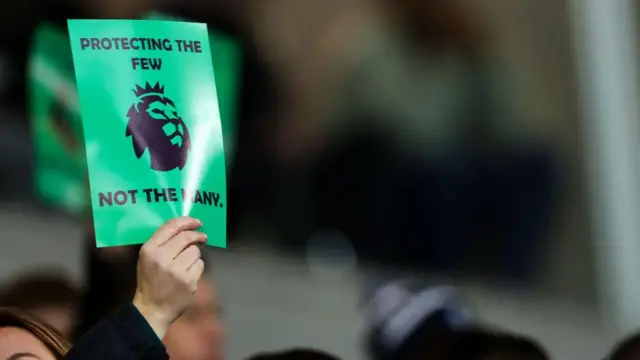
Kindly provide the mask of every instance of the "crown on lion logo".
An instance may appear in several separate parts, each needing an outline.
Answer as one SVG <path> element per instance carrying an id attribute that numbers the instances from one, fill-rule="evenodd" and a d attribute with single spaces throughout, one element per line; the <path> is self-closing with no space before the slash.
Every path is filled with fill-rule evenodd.
<path id="1" fill-rule="evenodd" d="M 164 96 L 164 86 L 157 82 L 153 87 L 150 83 L 146 82 L 143 88 L 138 85 L 137 84 L 134 90 L 133 88 L 133 91 L 136 96 L 136 97 L 140 98 L 151 95 L 159 95 Z"/>

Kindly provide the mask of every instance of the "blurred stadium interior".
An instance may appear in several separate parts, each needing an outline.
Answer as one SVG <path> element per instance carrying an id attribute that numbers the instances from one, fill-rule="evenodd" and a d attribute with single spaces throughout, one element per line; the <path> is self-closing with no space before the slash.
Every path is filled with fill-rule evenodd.
<path id="1" fill-rule="evenodd" d="M 487 321 L 535 336 L 549 349 L 556 359 L 600 359 L 622 332 L 636 327 L 640 312 L 629 308 L 640 295 L 628 287 L 635 282 L 634 270 L 640 269 L 638 247 L 630 239 L 639 232 L 632 224 L 637 212 L 638 184 L 619 177 L 628 174 L 640 175 L 638 156 L 638 112 L 635 106 L 639 57 L 633 53 L 637 30 L 624 24 L 634 25 L 638 2 L 598 0 L 592 2 L 545 0 L 485 0 L 468 4 L 468 11 L 478 17 L 490 36 L 489 46 L 520 91 L 511 94 L 533 131 L 560 168 L 550 214 L 550 232 L 540 237 L 533 281 L 518 287 L 498 276 L 435 275 L 427 270 L 386 264 L 377 256 L 354 259 L 350 251 L 334 260 L 310 258 L 309 242 L 313 234 L 330 229 L 311 220 L 319 206 L 296 192 L 309 174 L 283 160 L 282 173 L 252 179 L 270 184 L 266 192 L 271 207 L 249 206 L 238 218 L 238 231 L 228 250 L 213 249 L 214 273 L 225 305 L 230 337 L 230 358 L 238 359 L 259 351 L 297 345 L 314 345 L 350 359 L 362 358 L 358 334 L 362 285 L 378 272 L 421 274 L 435 281 L 463 285 Z M 377 19 L 369 0 L 268 0 L 243 3 L 242 18 L 256 41 L 258 51 L 279 78 L 285 105 L 284 117 L 306 121 L 327 111 L 329 101 L 322 96 L 337 90 L 325 81 L 345 70 Z M 4 24 L 0 32 L 6 46 L 0 49 L 0 116 L 0 174 L 3 184 L 0 194 L 0 224 L 3 230 L 0 254 L 0 274 L 6 279 L 25 267 L 52 265 L 64 268 L 78 281 L 83 280 L 81 252 L 82 228 L 74 218 L 40 204 L 32 190 L 32 151 L 29 116 L 18 92 L 23 91 L 21 43 L 29 38 L 13 35 L 12 26 L 29 17 L 26 7 L 21 15 L 3 12 Z M 297 157 L 299 144 L 272 144 L 273 158 Z M 271 131 L 262 136 L 276 143 L 291 133 Z M 598 65 L 626 67 L 609 72 Z M 627 198 L 611 189 L 631 190 Z M 636 149 L 634 156 L 614 151 L 628 151 L 630 146 Z M 606 120 L 616 128 L 593 135 L 606 128 Z M 337 240 L 320 236 L 318 242 Z M 613 21 L 621 13 L 629 18 Z M 616 134 L 629 135 L 620 140 Z M 195 8 L 204 4 L 193 1 Z"/>

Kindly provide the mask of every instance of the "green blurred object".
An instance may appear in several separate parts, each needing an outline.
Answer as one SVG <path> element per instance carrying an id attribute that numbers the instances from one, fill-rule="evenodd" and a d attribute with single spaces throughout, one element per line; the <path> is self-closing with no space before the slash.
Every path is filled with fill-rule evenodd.
<path id="1" fill-rule="evenodd" d="M 29 112 L 34 141 L 34 182 L 36 195 L 48 205 L 73 214 L 82 214 L 90 210 L 86 162 L 81 120 L 69 40 L 66 29 L 57 25 L 45 23 L 36 29 L 29 57 L 28 82 Z M 239 41 L 233 37 L 216 31 L 209 31 L 209 39 L 212 51 L 212 56 L 226 155 L 228 165 L 233 161 L 243 53 Z M 144 18 L 160 20 L 182 20 L 170 15 L 154 13 Z"/>
<path id="2" fill-rule="evenodd" d="M 86 167 L 78 102 L 69 41 L 66 32 L 59 28 L 51 25 L 44 25 L 37 28 L 29 60 L 28 83 L 30 114 L 35 144 L 34 175 L 36 194 L 47 203 L 75 214 L 82 212 L 89 207 L 86 177 Z"/>

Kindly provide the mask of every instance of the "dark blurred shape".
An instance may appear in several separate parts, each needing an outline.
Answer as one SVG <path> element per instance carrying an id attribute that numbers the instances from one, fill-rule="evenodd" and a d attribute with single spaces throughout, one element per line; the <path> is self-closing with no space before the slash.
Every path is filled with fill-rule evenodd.
<path id="1" fill-rule="evenodd" d="M 546 352 L 536 341 L 527 337 L 489 329 L 482 325 L 473 312 L 473 307 L 458 290 L 450 287 L 429 287 L 419 280 L 401 280 L 386 284 L 373 293 L 366 311 L 365 342 L 371 360 L 544 360 L 548 359 Z"/>
<path id="2" fill-rule="evenodd" d="M 445 351 L 452 341 L 461 333 L 476 327 L 476 322 L 471 305 L 456 289 L 448 287 L 428 287 L 419 281 L 409 280 L 403 280 L 384 285 L 376 291 L 370 299 L 365 314 L 365 345 L 370 356 L 374 360 L 409 360 L 424 352 L 439 353 Z"/>
<path id="3" fill-rule="evenodd" d="M 0 329 L 7 327 L 21 329 L 27 331 L 51 351 L 56 360 L 62 360 L 72 346 L 59 334 L 52 328 L 47 325 L 42 323 L 30 314 L 19 309 L 15 308 L 6 308 L 0 307 Z M 11 347 L 16 344 L 10 344 Z"/>
<path id="4" fill-rule="evenodd" d="M 462 335 L 458 338 L 445 356 L 438 359 L 447 360 L 549 360 L 550 358 L 545 349 L 534 340 L 529 337 L 505 333 L 486 331 L 473 331 Z"/>
<path id="5" fill-rule="evenodd" d="M 605 360 L 640 360 L 640 333 L 635 333 L 625 338 L 617 344 L 614 347 L 610 354 Z"/>
<path id="6" fill-rule="evenodd" d="M 277 352 L 263 353 L 252 356 L 247 360 L 340 360 L 339 358 L 326 352 L 319 350 L 303 348 L 296 348 Z"/>
<path id="7" fill-rule="evenodd" d="M 80 302 L 80 293 L 67 277 L 55 271 L 44 270 L 33 271 L 20 275 L 0 289 L 0 306 L 5 306 L 19 308 L 27 311 L 40 320 L 53 327 L 64 336 L 69 337 L 77 317 L 77 309 Z"/>
<path id="8" fill-rule="evenodd" d="M 350 52 L 357 54 L 327 102 L 333 106 L 324 112 L 324 117 L 296 136 L 300 147 L 295 149 L 301 159 L 316 157 L 306 145 L 318 138 L 324 139 L 320 160 L 309 176 L 309 188 L 305 190 L 293 179 L 283 185 L 281 198 L 298 199 L 315 196 L 315 211 L 304 220 L 299 209 L 281 216 L 281 226 L 291 244 L 306 240 L 303 230 L 288 230 L 300 224 L 314 223 L 317 228 L 338 228 L 352 241 L 357 253 L 366 259 L 399 263 L 436 271 L 466 271 L 476 276 L 497 274 L 523 286 L 535 277 L 542 240 L 550 230 L 556 182 L 555 155 L 546 142 L 530 127 L 510 85 L 511 81 L 490 49 L 484 29 L 469 8 L 459 1 L 404 0 L 384 2 L 387 15 L 365 40 L 351 44 Z"/>
<path id="9" fill-rule="evenodd" d="M 455 0 L 444 2 L 435 0 L 383 0 L 390 11 L 391 16 L 396 18 L 402 29 L 415 45 L 438 50 L 449 50 L 460 51 L 468 56 L 476 56 L 481 54 L 486 43 L 486 30 L 474 16 L 466 9 L 468 5 L 463 2 Z"/>

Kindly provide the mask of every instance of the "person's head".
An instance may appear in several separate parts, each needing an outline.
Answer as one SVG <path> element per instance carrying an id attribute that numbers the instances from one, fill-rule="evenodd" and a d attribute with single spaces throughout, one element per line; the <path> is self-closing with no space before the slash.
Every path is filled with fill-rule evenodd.
<path id="1" fill-rule="evenodd" d="M 486 357 L 482 360 L 490 360 L 494 359 L 499 360 L 548 360 L 549 356 L 544 348 L 534 339 L 527 336 L 511 334 L 504 334 L 498 337 L 497 345 L 497 349 L 494 355 L 489 357 Z"/>
<path id="2" fill-rule="evenodd" d="M 296 348 L 282 351 L 265 353 L 261 353 L 250 357 L 248 360 L 340 360 L 339 358 L 326 352 L 319 350 L 304 348 Z"/>
<path id="3" fill-rule="evenodd" d="M 51 326 L 64 336 L 69 337 L 76 320 L 76 311 L 80 298 L 80 293 L 64 275 L 50 270 L 42 270 L 23 274 L 5 286 L 0 292 L 0 306 L 20 308 L 27 311 L 40 320 Z"/>
<path id="4" fill-rule="evenodd" d="M 622 340 L 622 341 L 615 345 L 610 355 L 605 360 L 640 360 L 640 333 L 636 333 Z"/>
<path id="5" fill-rule="evenodd" d="M 25 358 L 35 358 L 43 360 L 62 360 L 71 347 L 62 336 L 49 326 L 41 322 L 25 311 L 13 308 L 0 308 L 0 359 L 13 359 L 17 360 Z"/>
<path id="6" fill-rule="evenodd" d="M 225 334 L 220 315 L 220 304 L 214 287 L 210 279 L 203 277 L 199 283 L 195 301 L 192 305 L 169 329 L 163 341 L 172 360 L 221 360 L 224 349 Z"/>
<path id="7" fill-rule="evenodd" d="M 459 332 L 466 331 L 475 327 L 476 323 L 475 315 L 470 304 L 455 289 L 448 287 L 427 287 L 421 281 L 404 280 L 389 283 L 375 291 L 366 309 L 365 340 L 366 349 L 373 360 L 405 360 L 414 359 L 417 354 L 433 354 L 440 353 Z"/>
<path id="8" fill-rule="evenodd" d="M 534 340 L 528 337 L 506 333 L 478 329 L 461 334 L 451 345 L 440 359 L 445 360 L 548 360 L 549 357 L 545 350 Z"/>

